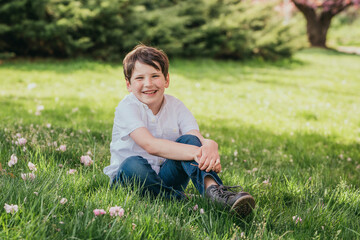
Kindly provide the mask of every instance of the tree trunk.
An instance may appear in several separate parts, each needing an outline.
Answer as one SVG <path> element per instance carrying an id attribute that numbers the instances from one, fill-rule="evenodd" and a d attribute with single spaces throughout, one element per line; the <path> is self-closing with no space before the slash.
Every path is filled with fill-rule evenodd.
<path id="1" fill-rule="evenodd" d="M 321 7 L 322 11 L 318 11 L 315 3 L 319 1 L 291 0 L 294 4 L 302 13 L 305 17 L 307 22 L 307 31 L 308 39 L 312 47 L 321 47 L 326 48 L 326 38 L 327 34 L 331 21 L 332 17 L 343 11 L 350 6 L 354 5 L 355 3 L 359 4 L 359 0 L 355 1 L 345 0 L 347 1 L 336 0 L 338 1 L 333 1 L 327 0 L 322 2 Z"/>
<path id="2" fill-rule="evenodd" d="M 307 15 L 303 12 L 307 20 L 307 33 L 308 39 L 312 47 L 319 47 L 326 48 L 326 39 L 328 30 L 331 22 L 332 16 L 331 14 L 327 14 L 326 12 L 321 13 L 319 17 L 315 14 L 309 14 Z"/>
<path id="3" fill-rule="evenodd" d="M 331 20 L 334 16 L 343 11 L 350 6 L 354 4 L 353 1 L 342 1 L 338 0 L 336 1 L 332 1 L 328 0 L 324 1 L 320 11 L 314 4 L 317 1 L 291 0 L 294 4 L 300 11 L 305 16 L 307 23 L 307 31 L 308 39 L 312 47 L 321 47 L 326 48 L 326 39 L 328 30 L 330 26 Z M 325 10 L 325 2 L 328 7 Z"/>

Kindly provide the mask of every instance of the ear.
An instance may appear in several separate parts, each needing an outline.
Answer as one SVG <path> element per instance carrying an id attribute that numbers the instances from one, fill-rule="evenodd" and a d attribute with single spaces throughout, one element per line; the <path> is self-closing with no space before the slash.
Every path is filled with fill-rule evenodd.
<path id="1" fill-rule="evenodd" d="M 170 83 L 170 80 L 169 73 L 168 73 L 165 79 L 165 88 L 168 88 Z"/>
<path id="2" fill-rule="evenodd" d="M 131 85 L 130 81 L 126 79 L 126 85 L 128 92 L 132 92 Z"/>

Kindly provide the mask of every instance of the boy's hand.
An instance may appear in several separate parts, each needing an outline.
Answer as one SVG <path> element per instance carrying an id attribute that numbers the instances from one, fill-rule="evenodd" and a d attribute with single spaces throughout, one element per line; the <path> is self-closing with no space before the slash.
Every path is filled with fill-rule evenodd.
<path id="1" fill-rule="evenodd" d="M 208 172 L 212 170 L 216 172 L 220 172 L 221 170 L 220 157 L 218 151 L 218 145 L 215 141 L 208 139 L 204 139 L 202 142 L 201 152 L 201 156 L 199 160 L 198 161 L 199 165 L 198 166 L 200 170 L 204 170 Z"/>
<path id="2" fill-rule="evenodd" d="M 196 155 L 195 155 L 194 159 L 198 164 L 199 167 L 199 164 L 201 156 L 201 149 L 202 151 L 201 147 Z M 216 173 L 220 173 L 222 168 L 220 162 L 218 164 L 214 166 L 212 170 L 216 172 Z"/>
<path id="3" fill-rule="evenodd" d="M 222 168 L 220 163 L 214 167 L 213 171 L 217 173 L 220 173 Z"/>

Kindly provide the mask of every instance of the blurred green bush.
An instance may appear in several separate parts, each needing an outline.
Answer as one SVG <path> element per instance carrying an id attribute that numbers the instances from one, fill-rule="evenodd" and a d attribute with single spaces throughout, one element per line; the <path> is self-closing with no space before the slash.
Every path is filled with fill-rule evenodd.
<path id="1" fill-rule="evenodd" d="M 141 42 L 164 49 L 169 56 L 192 57 L 205 57 L 243 59 L 254 57 L 260 57 L 264 59 L 276 59 L 282 57 L 289 57 L 294 51 L 305 45 L 294 22 L 284 26 L 283 19 L 279 13 L 274 11 L 274 4 L 254 4 L 249 1 L 227 0 L 96 0 L 0 0 L 0 52 L 14 53 L 18 56 L 42 56 L 67 57 L 90 56 L 96 58 L 110 60 L 116 60 L 120 59 L 137 44 Z"/>

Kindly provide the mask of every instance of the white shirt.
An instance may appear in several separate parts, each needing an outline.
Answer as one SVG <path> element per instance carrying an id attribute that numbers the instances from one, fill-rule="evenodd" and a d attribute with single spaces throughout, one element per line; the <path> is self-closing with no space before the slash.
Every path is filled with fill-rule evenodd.
<path id="1" fill-rule="evenodd" d="M 129 135 L 132 132 L 136 129 L 145 126 L 154 137 L 174 141 L 179 137 L 192 130 L 199 130 L 198 124 L 192 114 L 181 101 L 174 97 L 166 94 L 164 96 L 164 101 L 158 114 L 154 115 L 147 105 L 141 102 L 131 93 L 121 101 L 116 109 L 115 114 L 112 136 L 112 141 L 110 145 L 111 159 L 110 165 L 104 168 L 104 173 L 109 176 L 111 181 L 113 180 L 117 173 L 120 165 L 125 159 L 131 156 L 141 156 L 149 161 L 148 162 L 158 175 L 160 170 L 160 166 L 164 163 L 165 159 L 148 153 L 138 145 L 135 142 Z"/>

